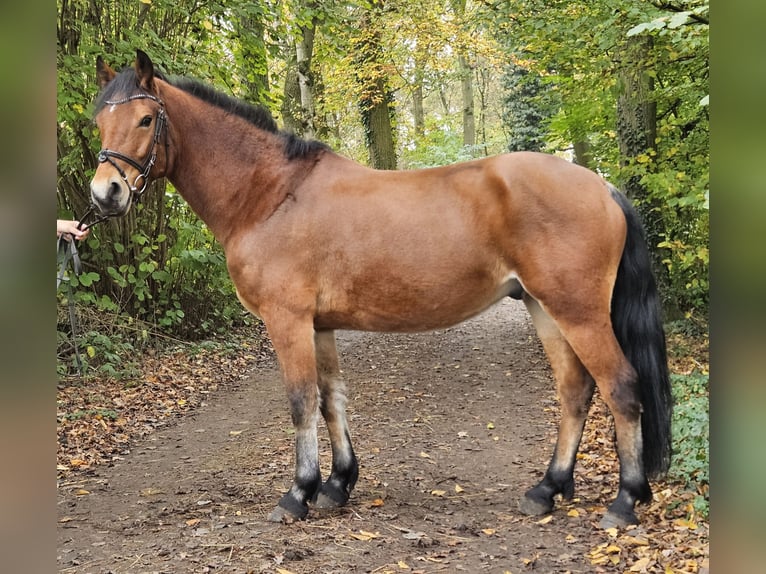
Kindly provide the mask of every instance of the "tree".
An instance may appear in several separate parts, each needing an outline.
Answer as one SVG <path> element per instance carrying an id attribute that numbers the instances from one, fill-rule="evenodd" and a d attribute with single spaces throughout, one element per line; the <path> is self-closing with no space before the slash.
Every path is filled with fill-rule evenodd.
<path id="1" fill-rule="evenodd" d="M 463 144 L 466 146 L 474 146 L 476 142 L 475 112 L 473 82 L 473 68 L 469 60 L 467 53 L 467 44 L 461 42 L 457 47 L 457 56 L 458 76 L 460 80 L 462 101 L 463 131 Z M 458 26 L 461 27 L 465 25 L 466 13 L 466 0 L 451 0 L 452 9 L 458 21 Z"/>
<path id="2" fill-rule="evenodd" d="M 506 91 L 504 106 L 503 122 L 507 127 L 509 132 L 508 151 L 542 151 L 546 145 L 548 133 L 548 125 L 553 114 L 557 111 L 558 103 L 551 92 L 551 84 L 546 84 L 538 73 L 513 61 L 508 65 L 504 79 L 504 87 Z"/>
<path id="3" fill-rule="evenodd" d="M 394 109 L 392 105 L 393 97 L 388 81 L 388 74 L 381 42 L 382 17 L 384 6 L 384 0 L 373 0 L 371 9 L 364 12 L 360 22 L 360 35 L 351 42 L 357 54 L 356 61 L 357 66 L 356 75 L 359 86 L 359 108 L 364 128 L 370 163 L 376 169 L 396 169 L 397 163 L 393 126 Z"/>

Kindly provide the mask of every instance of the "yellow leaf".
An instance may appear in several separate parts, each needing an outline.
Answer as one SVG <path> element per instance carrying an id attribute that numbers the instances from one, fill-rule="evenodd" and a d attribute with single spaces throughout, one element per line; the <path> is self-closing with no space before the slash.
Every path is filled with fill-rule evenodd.
<path id="1" fill-rule="evenodd" d="M 497 532 L 496 531 L 495 529 L 488 528 L 482 530 L 483 533 L 489 536 L 493 535 Z"/>
<path id="2" fill-rule="evenodd" d="M 629 569 L 629 571 L 634 572 L 639 572 L 647 570 L 653 560 L 649 557 L 643 557 L 634 563 Z"/>
<path id="3" fill-rule="evenodd" d="M 194 526 L 198 524 L 198 523 L 202 520 L 198 518 L 196 518 L 192 519 L 186 520 L 186 525 L 189 526 Z"/>
<path id="4" fill-rule="evenodd" d="M 456 484 L 454 489 L 456 493 L 460 493 L 464 492 L 464 490 L 460 485 Z"/>
<path id="5" fill-rule="evenodd" d="M 621 548 L 617 546 L 613 545 L 609 545 L 605 550 L 608 554 L 620 553 L 621 552 Z"/>
<path id="6" fill-rule="evenodd" d="M 383 499 L 379 498 L 376 498 L 369 504 L 373 507 L 379 507 L 384 505 L 385 504 Z"/>
<path id="7" fill-rule="evenodd" d="M 579 517 L 579 513 L 577 509 L 573 509 L 568 512 L 567 511 L 567 516 L 574 517 Z"/>
<path id="8" fill-rule="evenodd" d="M 430 455 L 425 452 L 421 451 L 419 454 L 420 457 L 423 458 L 431 458 Z"/>
<path id="9" fill-rule="evenodd" d="M 203 20 L 203 26 L 209 31 L 211 31 L 213 29 L 213 25 L 212 24 L 209 20 L 205 20 L 204 22 Z"/>
<path id="10" fill-rule="evenodd" d="M 232 436 L 236 436 L 240 435 L 243 431 L 241 430 L 237 431 L 229 431 L 229 435 Z"/>
<path id="11" fill-rule="evenodd" d="M 431 493 L 431 495 L 441 497 L 445 495 L 447 491 L 443 490 L 432 490 Z"/>
<path id="12" fill-rule="evenodd" d="M 649 542 L 647 538 L 641 535 L 636 537 L 632 536 L 628 536 L 626 535 L 621 538 L 622 541 L 632 545 L 641 546 L 648 546 Z"/>
<path id="13" fill-rule="evenodd" d="M 276 571 L 279 574 L 294 574 L 292 571 L 278 567 L 277 566 Z"/>
<path id="14" fill-rule="evenodd" d="M 487 429 L 491 430 L 495 428 L 495 426 L 493 422 L 489 422 L 487 425 Z"/>
<path id="15" fill-rule="evenodd" d="M 83 489 L 79 489 L 73 494 L 80 496 L 87 495 L 91 493 L 87 490 Z"/>
<path id="16" fill-rule="evenodd" d="M 357 533 L 352 531 L 349 535 L 353 538 L 362 541 L 369 541 L 373 539 L 379 538 L 380 536 L 379 532 L 374 533 L 361 530 Z"/>
<path id="17" fill-rule="evenodd" d="M 549 514 L 549 515 L 536 522 L 536 524 L 542 525 L 547 524 L 551 522 L 553 518 L 553 514 Z"/>
<path id="18" fill-rule="evenodd" d="M 410 568 L 410 566 L 405 563 L 406 562 L 400 560 L 397 564 L 400 569 L 409 570 Z"/>

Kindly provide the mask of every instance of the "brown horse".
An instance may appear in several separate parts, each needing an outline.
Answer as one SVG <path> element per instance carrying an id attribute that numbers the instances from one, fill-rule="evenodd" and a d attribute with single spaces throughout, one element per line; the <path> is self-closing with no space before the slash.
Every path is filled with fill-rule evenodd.
<path id="1" fill-rule="evenodd" d="M 669 466 L 671 405 L 665 346 L 657 293 L 640 222 L 625 197 L 593 172 L 552 156 L 535 153 L 513 153 L 438 168 L 410 171 L 375 171 L 333 153 L 326 145 L 280 132 L 268 112 L 229 97 L 193 80 L 163 77 L 146 54 L 138 50 L 135 65 L 117 74 L 99 58 L 96 69 L 102 90 L 95 111 L 103 147 L 91 186 L 92 200 L 104 215 L 124 215 L 152 178 L 167 177 L 224 246 L 229 271 L 243 305 L 264 321 L 280 362 L 295 431 L 296 465 L 294 483 L 268 518 L 275 521 L 306 517 L 309 503 L 326 508 L 346 504 L 359 474 L 345 415 L 345 393 L 339 375 L 334 329 L 419 332 L 449 326 L 469 318 L 506 296 L 524 299 L 553 368 L 562 409 L 558 440 L 542 482 L 526 492 L 519 506 L 527 514 L 550 513 L 556 493 L 570 499 L 574 492 L 573 469 L 595 383 L 614 416 L 620 467 L 619 491 L 601 523 L 604 527 L 637 523 L 634 505 L 652 498 L 647 476 L 661 475 Z M 328 426 L 332 449 L 332 470 L 323 484 L 318 461 L 317 424 L 320 412 Z"/>

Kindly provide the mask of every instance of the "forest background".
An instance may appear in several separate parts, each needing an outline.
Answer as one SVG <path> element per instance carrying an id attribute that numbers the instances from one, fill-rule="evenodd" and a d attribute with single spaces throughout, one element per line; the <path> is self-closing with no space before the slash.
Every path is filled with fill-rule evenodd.
<path id="1" fill-rule="evenodd" d="M 97 165 L 98 135 L 89 107 L 96 97 L 95 60 L 100 55 L 116 69 L 132 64 L 136 48 L 144 49 L 167 74 L 195 77 L 241 99 L 267 107 L 285 129 L 326 142 L 339 153 L 380 169 L 414 169 L 516 150 L 537 150 L 560 155 L 601 173 L 631 196 L 643 218 L 664 305 L 672 357 L 692 358 L 674 372 L 676 461 L 674 470 L 696 493 L 695 512 L 708 517 L 708 403 L 707 342 L 709 302 L 709 77 L 708 0 L 445 0 L 265 1 L 137 0 L 133 1 L 57 0 L 57 197 L 59 218 L 75 218 L 88 208 L 88 183 Z M 84 272 L 64 283 L 57 294 L 57 368 L 60 384 L 75 385 L 89 379 L 109 379 L 131 384 L 140 374 L 140 358 L 146 350 L 179 341 L 202 340 L 253 323 L 235 297 L 220 246 L 166 180 L 156 181 L 130 216 L 98 225 L 80 248 Z M 78 337 L 73 337 L 69 310 L 75 310 Z"/>
<path id="2" fill-rule="evenodd" d="M 57 0 L 57 192 L 59 217 L 78 217 L 89 205 L 88 184 L 97 163 L 98 136 L 89 108 L 96 95 L 95 58 L 100 55 L 117 69 L 132 62 L 137 47 L 147 52 L 167 73 L 197 77 L 234 96 L 268 107 L 285 129 L 329 143 L 337 152 L 381 169 L 407 169 L 437 165 L 513 150 L 538 150 L 563 155 L 604 175 L 632 197 L 644 219 L 669 322 L 695 333 L 706 332 L 708 309 L 709 221 L 708 0 L 602 0 L 598 1 L 486 0 L 394 0 L 261 2 L 138 0 L 134 2 Z M 85 361 L 116 376 L 115 358 L 165 337 L 195 338 L 248 320 L 233 294 L 220 246 L 165 180 L 154 183 L 142 205 L 127 218 L 99 225 L 80 252 L 86 272 L 71 281 L 83 324 Z M 63 327 L 58 346 L 59 374 L 71 373 L 74 359 L 70 338 Z"/>

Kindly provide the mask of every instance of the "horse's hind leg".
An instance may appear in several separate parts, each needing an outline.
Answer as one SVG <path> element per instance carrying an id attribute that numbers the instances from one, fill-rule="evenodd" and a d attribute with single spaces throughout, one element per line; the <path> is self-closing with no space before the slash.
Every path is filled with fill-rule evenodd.
<path id="1" fill-rule="evenodd" d="M 332 508 L 343 505 L 347 502 L 358 477 L 358 464 L 352 446 L 347 423 L 345 409 L 346 400 L 345 387 L 340 377 L 334 331 L 318 331 L 315 337 L 320 396 L 321 400 L 320 409 L 328 428 L 332 450 L 332 468 L 330 476 L 322 486 L 316 501 L 317 508 Z"/>
<path id="2" fill-rule="evenodd" d="M 643 444 L 641 428 L 641 393 L 636 372 L 624 355 L 611 326 L 608 305 L 601 308 L 594 304 L 586 309 L 588 302 L 594 302 L 594 297 L 577 302 L 570 300 L 566 305 L 559 301 L 557 307 L 549 312 L 556 320 L 556 325 L 599 388 L 600 394 L 612 413 L 615 425 L 617 449 L 620 465 L 620 480 L 618 494 L 600 524 L 604 528 L 638 523 L 634 508 L 636 502 L 647 502 L 651 500 L 651 491 L 643 465 Z"/>
<path id="3" fill-rule="evenodd" d="M 553 369 L 561 410 L 561 416 L 557 441 L 553 455 L 544 477 L 539 484 L 526 492 L 520 503 L 520 510 L 526 514 L 536 515 L 550 512 L 554 507 L 554 495 L 559 494 L 568 501 L 574 494 L 574 481 L 573 474 L 577 453 L 594 388 L 594 382 L 552 319 L 533 298 L 525 293 L 524 300 Z"/>

